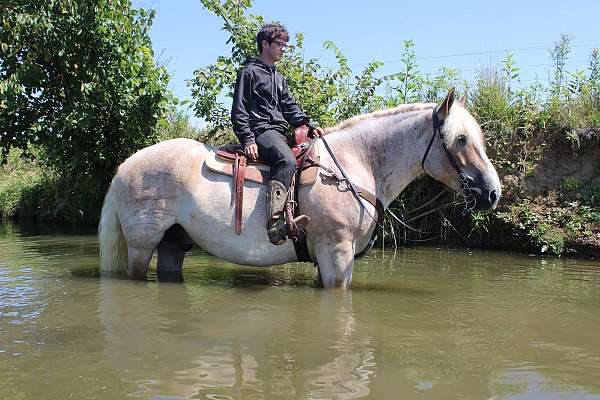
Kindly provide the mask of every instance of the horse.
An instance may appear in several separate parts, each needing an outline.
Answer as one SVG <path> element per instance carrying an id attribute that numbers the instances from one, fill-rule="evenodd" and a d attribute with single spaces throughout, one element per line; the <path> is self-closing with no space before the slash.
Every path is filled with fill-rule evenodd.
<path id="1" fill-rule="evenodd" d="M 355 255 L 367 246 L 377 225 L 378 213 L 383 211 L 363 201 L 324 170 L 347 176 L 352 183 L 371 192 L 385 208 L 417 177 L 426 174 L 465 197 L 471 210 L 490 210 L 496 207 L 501 195 L 501 187 L 497 172 L 486 155 L 482 130 L 462 101 L 456 101 L 453 88 L 439 106 L 434 103 L 414 103 L 356 116 L 325 130 L 324 136 L 313 143 L 320 154 L 319 177 L 313 185 L 300 187 L 297 199 L 300 212 L 311 219 L 305 228 L 309 258 L 317 264 L 320 280 L 325 288 L 348 288 L 351 283 Z M 180 138 L 161 142 L 136 152 L 119 166 L 105 197 L 99 224 L 100 269 L 101 273 L 126 272 L 131 279 L 145 279 L 154 251 L 158 251 L 158 272 L 181 273 L 185 252 L 195 245 L 215 256 L 233 263 L 252 266 L 271 266 L 298 261 L 291 239 L 281 245 L 270 244 L 266 232 L 266 185 L 248 181 L 244 182 L 243 227 L 240 235 L 234 234 L 233 186 L 232 177 L 212 172 L 203 163 L 215 148 L 194 140 Z"/>

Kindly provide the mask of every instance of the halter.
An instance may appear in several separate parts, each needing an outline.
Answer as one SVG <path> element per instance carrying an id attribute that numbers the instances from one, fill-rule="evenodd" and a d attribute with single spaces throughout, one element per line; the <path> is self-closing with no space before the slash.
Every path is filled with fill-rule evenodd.
<path id="1" fill-rule="evenodd" d="M 469 185 L 469 182 L 466 174 L 461 171 L 454 157 L 447 147 L 447 143 L 442 136 L 441 128 L 444 123 L 444 119 L 440 119 L 437 112 L 439 108 L 435 108 L 433 111 L 433 125 L 434 131 L 421 163 L 422 168 L 425 172 L 424 164 L 428 155 L 437 133 L 440 139 L 443 149 L 444 149 L 451 164 L 458 174 L 458 178 L 462 186 L 461 194 L 465 202 L 462 212 L 463 216 L 474 211 L 476 204 L 476 199 Z"/>

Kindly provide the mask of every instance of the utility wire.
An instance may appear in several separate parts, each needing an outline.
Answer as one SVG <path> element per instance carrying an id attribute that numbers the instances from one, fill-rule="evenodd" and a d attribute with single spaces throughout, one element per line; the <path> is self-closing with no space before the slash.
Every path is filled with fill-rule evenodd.
<path id="1" fill-rule="evenodd" d="M 549 46 L 553 46 L 554 44 L 548 45 L 542 45 L 511 49 L 496 50 L 478 51 L 467 52 L 423 57 L 416 57 L 415 61 L 431 60 L 436 59 L 453 58 L 458 57 L 504 53 L 509 53 L 524 52 L 536 50 L 549 50 Z M 585 41 L 575 42 L 570 45 L 571 48 L 576 48 L 588 46 L 591 44 L 597 45 L 600 41 L 596 40 L 589 40 Z M 404 61 L 401 59 L 393 59 L 395 60 L 382 61 L 384 64 L 389 63 L 399 63 Z M 353 66 L 364 66 L 370 63 L 360 63 Z"/>

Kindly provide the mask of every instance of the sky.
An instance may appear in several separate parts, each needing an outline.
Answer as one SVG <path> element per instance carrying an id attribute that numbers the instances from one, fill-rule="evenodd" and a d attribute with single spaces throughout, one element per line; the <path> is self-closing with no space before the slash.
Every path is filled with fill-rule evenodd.
<path id="1" fill-rule="evenodd" d="M 592 48 L 600 48 L 600 0 L 530 0 L 477 1 L 473 0 L 434 1 L 372 0 L 368 1 L 332 0 L 306 0 L 296 1 L 254 0 L 250 13 L 263 16 L 266 21 L 277 20 L 284 24 L 292 36 L 299 32 L 305 35 L 305 58 L 319 58 L 322 65 L 335 65 L 330 52 L 324 50 L 323 41 L 332 40 L 347 58 L 353 71 L 357 74 L 372 60 L 384 61 L 384 66 L 380 71 L 380 76 L 400 70 L 403 41 L 413 39 L 419 71 L 433 74 L 441 67 L 456 68 L 464 79 L 473 80 L 482 69 L 497 65 L 506 58 L 507 52 L 512 52 L 520 70 L 520 84 L 526 86 L 537 80 L 545 84 L 549 81 L 551 62 L 549 51 L 564 33 L 572 36 L 572 50 L 566 67 L 570 72 L 587 68 Z M 218 17 L 203 8 L 199 0 L 133 0 L 134 7 L 156 10 L 156 16 L 150 33 L 156 58 L 161 63 L 165 63 L 172 76 L 170 87 L 178 98 L 193 100 L 185 80 L 192 79 L 194 70 L 213 64 L 218 56 L 230 54 L 230 46 L 226 44 L 227 36 Z M 191 122 L 202 127 L 202 121 L 194 117 Z"/>

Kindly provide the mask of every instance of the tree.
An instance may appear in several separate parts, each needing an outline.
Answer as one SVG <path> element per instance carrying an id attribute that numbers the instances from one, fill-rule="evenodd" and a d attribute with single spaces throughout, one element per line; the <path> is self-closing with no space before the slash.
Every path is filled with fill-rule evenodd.
<path id="1" fill-rule="evenodd" d="M 348 65 L 347 60 L 333 42 L 324 42 L 325 49 L 333 52 L 338 64 L 336 69 L 322 67 L 317 59 L 305 59 L 303 53 L 304 34 L 299 33 L 287 49 L 285 57 L 278 65 L 278 69 L 287 77 L 291 93 L 304 111 L 313 119 L 327 126 L 354 115 L 370 111 L 380 106 L 383 101 L 375 92 L 381 81 L 373 75 L 383 64 L 375 61 L 368 64 L 359 75 L 354 76 Z M 232 95 L 237 73 L 247 59 L 258 55 L 255 38 L 264 21 L 263 17 L 246 13 L 253 3 L 249 0 L 200 0 L 205 8 L 219 16 L 223 23 L 223 28 L 229 35 L 228 43 L 232 45 L 231 55 L 218 57 L 215 64 L 196 70 L 194 79 L 188 81 L 195 99 L 194 109 L 197 116 L 205 119 L 216 131 L 230 126 L 230 111 L 225 100 Z"/>
<path id="2" fill-rule="evenodd" d="M 154 12 L 132 9 L 130 0 L 0 0 L 2 12 L 0 19 L 0 144 L 3 162 L 10 148 L 20 148 L 30 155 L 34 152 L 54 171 L 71 179 L 75 190 L 86 191 L 81 185 L 94 185 L 93 193 L 96 203 L 98 195 L 104 191 L 117 165 L 133 152 L 156 141 L 157 123 L 166 113 L 172 98 L 167 90 L 168 75 L 165 69 L 155 65 L 149 34 Z"/>

